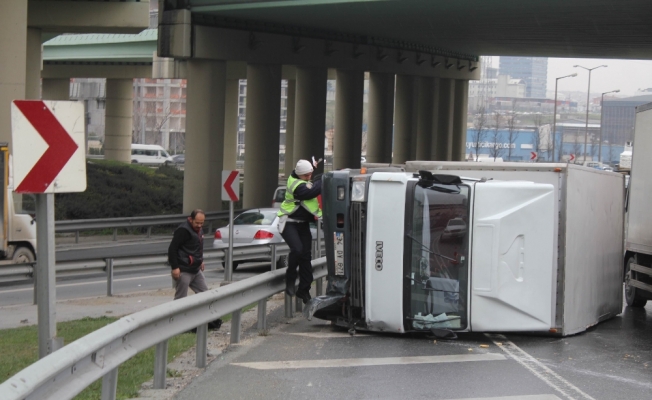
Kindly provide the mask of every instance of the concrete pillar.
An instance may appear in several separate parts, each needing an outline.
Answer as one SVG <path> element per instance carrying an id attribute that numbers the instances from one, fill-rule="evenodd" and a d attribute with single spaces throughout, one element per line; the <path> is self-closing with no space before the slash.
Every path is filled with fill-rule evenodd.
<path id="1" fill-rule="evenodd" d="M 280 118 L 281 65 L 259 64 L 248 64 L 247 69 L 247 93 L 246 116 L 244 185 L 243 208 L 268 207 L 278 183 Z"/>
<path id="2" fill-rule="evenodd" d="M 394 104 L 394 97 L 395 75 L 383 73 L 369 72 L 369 84 L 367 150 L 366 155 L 367 162 L 374 163 L 390 163 L 392 159 L 392 147 Z"/>
<path id="3" fill-rule="evenodd" d="M 133 79 L 107 79 L 106 86 L 105 132 L 104 151 L 105 159 L 118 161 L 128 163 L 131 161 L 131 151 L 133 120 Z"/>
<path id="4" fill-rule="evenodd" d="M 450 161 L 452 153 L 453 131 L 453 119 L 455 92 L 455 81 L 451 79 L 440 78 L 439 101 L 439 111 L 437 127 L 437 134 L 435 138 L 436 143 L 435 152 L 435 160 L 442 161 Z"/>
<path id="5" fill-rule="evenodd" d="M 26 68 L 27 58 L 26 54 L 27 36 L 27 14 L 28 2 L 24 0 L 3 0 L 2 5 L 2 11 L 0 15 L 0 54 L 2 54 L 2 62 L 0 62 L 0 106 L 0 142 L 6 142 L 11 144 L 11 119 L 10 104 L 13 99 L 25 99 Z"/>
<path id="6" fill-rule="evenodd" d="M 436 160 L 437 140 L 437 135 L 439 124 L 440 96 L 440 78 L 433 78 L 432 87 L 432 112 L 431 124 L 432 129 L 430 143 L 431 147 L 430 148 L 429 160 Z"/>
<path id="7" fill-rule="evenodd" d="M 415 160 L 430 160 L 431 138 L 433 134 L 433 120 L 432 116 L 433 100 L 433 90 L 434 84 L 433 78 L 429 77 L 418 77 L 418 103 L 417 108 L 418 112 L 417 121 L 416 137 Z"/>
<path id="8" fill-rule="evenodd" d="M 452 161 L 464 161 L 466 152 L 467 121 L 468 107 L 468 80 L 455 80 L 455 99 L 454 104 L 452 154 Z"/>
<path id="9" fill-rule="evenodd" d="M 325 124 L 327 79 L 327 68 L 297 67 L 296 84 L 295 128 L 294 139 L 293 160 L 286 160 L 294 165 L 298 159 L 305 159 L 310 160 L 313 156 L 317 159 L 324 157 Z M 320 163 L 314 174 L 323 172 L 323 163 Z"/>
<path id="10" fill-rule="evenodd" d="M 295 120 L 296 116 L 295 112 L 296 102 L 296 79 L 288 80 L 287 93 L 287 108 L 286 123 L 285 146 L 285 154 L 284 171 L 285 177 L 289 177 L 296 163 L 294 156 L 295 125 Z"/>
<path id="11" fill-rule="evenodd" d="M 394 133 L 393 163 L 398 164 L 404 163 L 405 161 L 414 159 L 413 151 L 417 146 L 412 146 L 412 142 L 415 138 L 416 128 L 416 115 L 417 117 L 416 98 L 417 93 L 414 76 L 396 75 L 396 93 L 394 117 L 395 122 Z"/>
<path id="12" fill-rule="evenodd" d="M 68 101 L 70 98 L 70 78 L 64 79 L 42 79 L 42 98 L 46 100 L 59 100 Z"/>
<path id="13" fill-rule="evenodd" d="M 217 211 L 222 209 L 221 193 L 224 145 L 226 81 L 226 61 L 189 60 L 187 64 L 187 96 L 186 133 L 185 140 L 186 150 L 184 174 L 183 212 L 188 213 L 197 207 L 207 211 Z"/>
<path id="14" fill-rule="evenodd" d="M 352 168 L 359 168 L 361 159 L 362 126 L 362 122 L 364 87 L 364 71 L 337 70 L 336 83 L 335 122 L 335 128 L 333 142 L 333 169 Z"/>
<path id="15" fill-rule="evenodd" d="M 42 57 L 41 34 L 41 30 L 37 28 L 30 28 L 27 29 L 26 58 L 26 78 L 25 99 L 41 99 L 41 77 Z"/>
<path id="16" fill-rule="evenodd" d="M 223 161 L 223 170 L 236 170 L 238 132 L 239 128 L 238 123 L 239 85 L 239 79 L 229 79 L 226 83 L 225 114 L 224 142 Z"/>

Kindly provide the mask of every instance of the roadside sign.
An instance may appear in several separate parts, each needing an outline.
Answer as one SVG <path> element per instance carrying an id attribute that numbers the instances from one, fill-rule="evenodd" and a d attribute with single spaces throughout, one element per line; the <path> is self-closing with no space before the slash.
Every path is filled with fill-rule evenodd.
<path id="1" fill-rule="evenodd" d="M 235 170 L 230 171 L 228 170 L 223 170 L 222 173 L 222 200 L 235 202 L 239 200 L 239 181 L 240 183 L 239 175 L 239 171 Z"/>
<path id="2" fill-rule="evenodd" d="M 575 154 L 570 154 L 569 161 L 569 162 L 573 162 L 575 159 Z"/>
<path id="3" fill-rule="evenodd" d="M 85 127 L 84 106 L 82 102 L 64 101 L 14 100 L 11 104 L 14 190 L 18 193 L 57 193 L 82 192 L 86 190 Z"/>
<path id="4" fill-rule="evenodd" d="M 530 151 L 530 160 L 535 160 L 539 157 L 538 156 L 537 152 L 532 151 L 531 153 Z"/>

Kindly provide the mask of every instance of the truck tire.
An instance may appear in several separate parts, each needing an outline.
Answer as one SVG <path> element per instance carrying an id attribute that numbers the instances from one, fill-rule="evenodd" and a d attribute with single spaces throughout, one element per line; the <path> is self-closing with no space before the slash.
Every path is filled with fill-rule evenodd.
<path id="1" fill-rule="evenodd" d="M 629 285 L 630 279 L 635 278 L 637 273 L 635 271 L 631 271 L 630 266 L 631 263 L 636 263 L 636 258 L 637 257 L 633 256 L 628 258 L 626 266 L 625 277 L 625 299 L 628 306 L 637 308 L 646 307 L 647 299 L 643 297 L 639 294 L 639 289 Z"/>
<path id="2" fill-rule="evenodd" d="M 18 247 L 14 252 L 12 259 L 14 263 L 31 263 L 35 261 L 35 256 L 33 252 L 29 248 L 25 247 Z"/>

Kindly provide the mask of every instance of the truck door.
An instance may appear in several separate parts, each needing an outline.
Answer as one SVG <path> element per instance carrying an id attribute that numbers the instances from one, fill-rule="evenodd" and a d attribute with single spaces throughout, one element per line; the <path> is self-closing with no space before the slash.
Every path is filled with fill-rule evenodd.
<path id="1" fill-rule="evenodd" d="M 552 310 L 554 299 L 553 271 L 555 267 L 553 257 L 554 196 L 553 185 L 525 182 L 489 182 L 476 182 L 474 194 L 471 263 L 471 330 L 476 331 L 549 331 L 553 322 Z"/>

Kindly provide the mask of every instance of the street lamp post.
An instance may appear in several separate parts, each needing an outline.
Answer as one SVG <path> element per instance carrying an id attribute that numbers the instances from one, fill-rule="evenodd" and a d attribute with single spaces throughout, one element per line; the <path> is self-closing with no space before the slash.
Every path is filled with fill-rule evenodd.
<path id="1" fill-rule="evenodd" d="M 555 160 L 555 151 L 556 129 L 556 125 L 557 95 L 558 81 L 565 78 L 577 76 L 577 72 L 569 75 L 556 78 L 555 87 L 555 95 L 554 104 L 553 119 L 552 142 L 552 162 L 556 161 Z M 563 146 L 563 133 L 562 138 L 560 145 L 560 153 L 561 155 L 561 150 Z M 561 156 L 558 158 L 561 159 Z"/>
<path id="2" fill-rule="evenodd" d="M 601 96 L 600 110 L 601 114 L 600 126 L 599 147 L 599 151 L 598 160 L 601 164 L 602 161 L 601 156 L 602 141 L 603 129 L 603 103 L 605 94 L 613 93 L 617 93 L 620 91 L 619 89 L 611 91 L 602 93 Z"/>
<path id="3" fill-rule="evenodd" d="M 588 124 L 589 108 L 590 86 L 591 78 L 591 74 L 592 70 L 597 69 L 603 67 L 607 67 L 607 65 L 600 65 L 596 67 L 591 68 L 587 68 L 579 65 L 573 65 L 576 67 L 583 68 L 589 72 L 587 93 L 586 114 L 585 138 L 584 151 L 584 162 L 586 162 L 587 151 L 588 135 Z"/>

